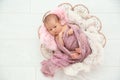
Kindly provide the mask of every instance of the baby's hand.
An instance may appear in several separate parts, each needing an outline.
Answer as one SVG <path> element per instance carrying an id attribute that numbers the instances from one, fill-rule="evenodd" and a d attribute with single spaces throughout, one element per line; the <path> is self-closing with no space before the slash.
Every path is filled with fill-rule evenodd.
<path id="1" fill-rule="evenodd" d="M 79 48 L 75 48 L 75 50 L 77 53 L 81 53 L 81 49 Z"/>
<path id="2" fill-rule="evenodd" d="M 72 53 L 71 55 L 72 59 L 78 59 L 80 55 L 79 53 Z"/>
<path id="3" fill-rule="evenodd" d="M 69 28 L 68 35 L 72 35 L 73 34 L 73 30 L 71 28 L 70 30 Z"/>

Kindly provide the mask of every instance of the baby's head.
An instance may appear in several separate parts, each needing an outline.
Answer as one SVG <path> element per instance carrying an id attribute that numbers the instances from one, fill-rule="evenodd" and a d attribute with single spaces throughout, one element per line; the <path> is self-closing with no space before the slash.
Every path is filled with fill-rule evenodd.
<path id="1" fill-rule="evenodd" d="M 57 15 L 53 14 L 50 14 L 46 16 L 43 22 L 44 22 L 44 24 L 47 30 L 52 36 L 56 36 L 60 33 L 62 29 L 62 24 L 61 26 L 60 20 Z"/>

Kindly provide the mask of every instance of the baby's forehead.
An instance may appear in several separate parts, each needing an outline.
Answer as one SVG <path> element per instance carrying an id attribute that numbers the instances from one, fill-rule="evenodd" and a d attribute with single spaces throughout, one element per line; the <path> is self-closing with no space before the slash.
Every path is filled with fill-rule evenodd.
<path id="1" fill-rule="evenodd" d="M 46 16 L 44 21 L 45 23 L 51 21 L 51 20 L 58 21 L 59 19 L 57 15 L 53 14 L 50 14 Z"/>

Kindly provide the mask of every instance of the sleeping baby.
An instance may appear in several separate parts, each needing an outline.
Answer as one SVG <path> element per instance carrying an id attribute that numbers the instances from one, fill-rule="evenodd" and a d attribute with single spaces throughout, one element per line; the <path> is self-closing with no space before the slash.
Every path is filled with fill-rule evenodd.
<path id="1" fill-rule="evenodd" d="M 43 21 L 44 26 L 41 27 L 45 27 L 46 31 L 52 36 L 53 36 L 57 46 L 57 50 L 54 50 L 53 53 L 52 57 L 50 59 L 46 60 L 45 59 L 42 63 L 42 68 L 41 70 L 45 76 L 49 76 L 53 77 L 55 72 L 59 69 L 70 65 L 78 62 L 81 62 L 92 52 L 90 46 L 88 42 L 87 37 L 84 33 L 77 25 L 73 24 L 71 24 L 67 21 L 63 24 L 61 23 L 62 19 L 65 19 L 63 18 L 59 17 L 64 15 L 60 14 L 59 9 L 58 12 L 52 12 L 46 16 L 45 17 Z M 64 11 L 63 9 L 62 14 Z M 48 43 L 50 42 L 45 42 Z"/>

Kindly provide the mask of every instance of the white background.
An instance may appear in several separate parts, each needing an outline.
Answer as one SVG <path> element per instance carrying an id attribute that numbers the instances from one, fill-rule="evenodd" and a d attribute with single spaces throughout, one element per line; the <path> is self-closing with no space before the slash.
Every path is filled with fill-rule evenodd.
<path id="1" fill-rule="evenodd" d="M 46 78 L 41 74 L 40 69 L 40 62 L 41 62 L 43 58 L 39 50 L 39 41 L 37 33 L 38 28 L 41 23 L 41 20 L 44 13 L 49 10 L 52 9 L 58 5 L 62 3 L 67 2 L 73 5 L 78 4 L 82 4 L 86 6 L 89 10 L 91 14 L 97 16 L 101 20 L 102 24 L 102 31 L 105 35 L 107 39 L 107 43 L 104 50 L 105 50 L 105 58 L 104 62 L 102 66 L 99 70 L 94 71 L 87 75 L 83 75 L 85 76 L 84 80 L 120 80 L 120 35 L 119 37 L 120 31 L 120 14 L 120 1 L 118 0 L 0 0 L 0 80 L 51 80 L 48 78 Z M 78 79 L 73 79 L 76 80 Z"/>

